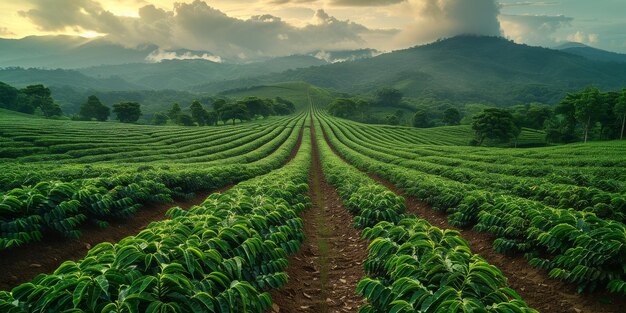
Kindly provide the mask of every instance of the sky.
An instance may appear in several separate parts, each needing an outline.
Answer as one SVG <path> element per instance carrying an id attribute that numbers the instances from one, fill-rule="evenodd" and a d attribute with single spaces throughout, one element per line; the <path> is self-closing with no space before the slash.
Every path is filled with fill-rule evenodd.
<path id="1" fill-rule="evenodd" d="M 332 50 L 370 48 L 386 51 L 405 48 L 460 34 L 503 36 L 519 43 L 552 47 L 568 41 L 580 42 L 611 51 L 626 53 L 626 0 L 559 0 L 555 1 L 487 0 L 205 0 L 19 0 L 0 0 L 0 38 L 20 38 L 31 35 L 46 35 L 63 34 L 97 37 L 101 36 L 128 47 L 155 44 L 164 49 L 184 49 L 208 51 L 219 56 L 237 56 L 241 58 L 297 54 L 318 50 Z"/>

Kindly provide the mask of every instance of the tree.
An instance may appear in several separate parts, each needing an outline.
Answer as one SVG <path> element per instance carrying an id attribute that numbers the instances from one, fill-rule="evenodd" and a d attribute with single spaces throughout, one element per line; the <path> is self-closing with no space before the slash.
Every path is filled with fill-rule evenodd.
<path id="1" fill-rule="evenodd" d="M 595 120 L 597 116 L 598 112 L 598 108 L 602 102 L 602 97 L 598 88 L 594 87 L 589 87 L 583 91 L 581 96 L 574 103 L 574 115 L 579 123 L 583 125 L 584 139 L 585 144 L 588 140 L 589 131 Z"/>
<path id="2" fill-rule="evenodd" d="M 193 101 L 190 107 L 192 119 L 199 125 L 197 126 L 202 126 L 207 125 L 208 113 L 202 106 L 200 102 L 198 101 Z"/>
<path id="3" fill-rule="evenodd" d="M 242 121 L 249 120 L 249 114 L 248 109 L 246 105 L 240 102 L 235 103 L 227 104 L 220 108 L 220 114 L 221 120 L 225 123 L 231 119 L 234 126 L 236 120 L 238 119 Z"/>
<path id="4" fill-rule="evenodd" d="M 563 124 L 558 117 L 554 117 L 545 121 L 544 125 L 545 137 L 547 143 L 557 142 L 561 142 L 563 137 L 563 132 L 562 128 Z"/>
<path id="5" fill-rule="evenodd" d="M 17 89 L 7 84 L 0 82 L 0 107 L 11 110 L 16 110 L 17 108 L 18 95 L 19 93 Z"/>
<path id="6" fill-rule="evenodd" d="M 386 123 L 390 125 L 398 125 L 400 124 L 400 120 L 398 116 L 394 114 L 392 115 L 387 115 L 385 118 Z"/>
<path id="7" fill-rule="evenodd" d="M 530 104 L 526 112 L 526 118 L 525 122 L 522 126 L 535 129 L 542 129 L 546 121 L 551 118 L 555 114 L 551 107 L 544 105 L 534 104 Z"/>
<path id="8" fill-rule="evenodd" d="M 221 108 L 227 104 L 226 100 L 222 99 L 216 99 L 212 104 L 214 110 L 217 111 L 221 109 Z"/>
<path id="9" fill-rule="evenodd" d="M 402 92 L 398 90 L 393 88 L 386 87 L 381 89 L 376 92 L 376 103 L 381 106 L 389 106 L 393 107 L 395 106 L 399 106 L 403 97 Z"/>
<path id="10" fill-rule="evenodd" d="M 356 105 L 356 110 L 359 114 L 359 120 L 361 121 L 365 121 L 366 119 L 366 115 L 369 115 L 369 111 L 371 106 L 371 103 L 365 100 L 361 99 L 358 99 L 355 101 Z"/>
<path id="11" fill-rule="evenodd" d="M 506 110 L 495 108 L 488 108 L 473 118 L 472 128 L 475 132 L 475 142 L 478 146 L 482 145 L 484 139 L 489 139 L 496 140 L 500 142 L 507 142 L 519 135 L 519 128 L 515 125 L 512 114 Z"/>
<path id="12" fill-rule="evenodd" d="M 344 118 L 347 118 L 351 116 L 355 116 L 357 112 L 357 104 L 353 100 L 345 98 L 337 98 L 331 102 L 328 106 L 328 111 L 331 115 Z"/>
<path id="13" fill-rule="evenodd" d="M 288 115 L 292 113 L 288 106 L 282 103 L 274 101 L 274 103 L 272 107 L 273 111 L 276 115 Z"/>
<path id="14" fill-rule="evenodd" d="M 221 115 L 223 111 L 223 107 L 227 105 L 227 102 L 223 99 L 216 99 L 212 104 L 214 112 L 216 112 L 217 116 L 217 121 L 221 121 L 222 119 Z"/>
<path id="15" fill-rule="evenodd" d="M 179 104 L 178 103 L 174 103 L 171 108 L 168 112 L 167 114 L 170 120 L 175 123 L 178 123 L 178 117 L 181 113 L 182 115 L 182 111 Z"/>
<path id="16" fill-rule="evenodd" d="M 431 126 L 430 114 L 428 110 L 424 108 L 422 108 L 417 110 L 413 117 L 413 119 L 412 123 L 414 127 L 421 128 L 427 128 Z"/>
<path id="17" fill-rule="evenodd" d="M 218 115 L 216 111 L 208 111 L 205 119 L 206 125 L 211 126 L 215 126 L 217 123 L 218 119 Z"/>
<path id="18" fill-rule="evenodd" d="M 58 104 L 55 103 L 51 95 L 50 89 L 40 84 L 27 86 L 25 89 L 19 91 L 26 96 L 26 98 L 22 98 L 24 102 L 21 106 L 23 108 L 27 108 L 25 113 L 33 113 L 35 109 L 40 109 L 44 116 L 47 117 L 58 116 L 62 115 L 62 111 Z"/>
<path id="19" fill-rule="evenodd" d="M 179 125 L 188 126 L 192 126 L 194 125 L 194 121 L 192 117 L 188 114 L 184 114 L 182 113 L 177 116 L 177 118 L 176 123 Z"/>
<path id="20" fill-rule="evenodd" d="M 136 102 L 121 102 L 113 105 L 113 112 L 116 114 L 119 121 L 125 123 L 132 123 L 137 121 L 142 114 L 140 104 Z"/>
<path id="21" fill-rule="evenodd" d="M 551 126 L 558 125 L 558 132 L 560 135 L 560 139 L 556 140 L 556 136 L 552 137 L 553 142 L 572 142 L 576 140 L 576 127 L 575 104 L 580 99 L 580 94 L 574 93 L 569 93 L 556 107 L 554 111 L 559 117 L 556 123 L 553 121 L 546 125 Z M 553 135 L 557 135 L 553 128 L 551 131 Z"/>
<path id="22" fill-rule="evenodd" d="M 283 115 L 287 115 L 295 112 L 296 110 L 295 105 L 293 102 L 283 98 L 279 97 L 277 97 L 274 101 L 274 110 L 276 114 Z"/>
<path id="23" fill-rule="evenodd" d="M 255 97 L 247 97 L 242 100 L 238 101 L 247 107 L 247 110 L 250 117 L 262 116 L 265 118 L 272 114 L 272 107 L 273 103 L 272 100 L 265 100 Z"/>
<path id="24" fill-rule="evenodd" d="M 620 94 L 618 100 L 615 105 L 613 109 L 613 110 L 615 114 L 618 119 L 621 119 L 621 130 L 619 134 L 620 135 L 620 139 L 621 141 L 624 137 L 624 133 L 626 122 L 626 89 L 624 89 Z"/>
<path id="25" fill-rule="evenodd" d="M 162 112 L 158 112 L 153 114 L 152 123 L 155 125 L 165 125 L 167 122 L 169 118 L 167 114 Z"/>
<path id="26" fill-rule="evenodd" d="M 0 82 L 0 108 L 3 108 L 29 114 L 34 114 L 36 111 L 38 115 L 42 115 L 46 117 L 61 116 L 62 112 L 60 107 L 52 98 L 50 89 L 40 84 L 34 85 L 30 85 L 23 89 L 19 90 L 9 85 Z"/>
<path id="27" fill-rule="evenodd" d="M 461 114 L 459 110 L 455 108 L 448 108 L 443 112 L 443 116 L 442 121 L 444 124 L 448 126 L 459 125 L 461 120 Z"/>
<path id="28" fill-rule="evenodd" d="M 88 96 L 87 102 L 83 103 L 80 107 L 79 114 L 80 118 L 84 120 L 90 120 L 95 119 L 99 121 L 106 121 L 110 113 L 110 108 L 100 102 L 100 100 L 94 95 Z"/>
<path id="29" fill-rule="evenodd" d="M 514 147 L 517 148 L 519 136 L 520 136 L 522 131 L 521 127 L 518 127 L 518 126 L 514 124 L 516 126 L 511 129 L 511 134 L 514 140 Z"/>

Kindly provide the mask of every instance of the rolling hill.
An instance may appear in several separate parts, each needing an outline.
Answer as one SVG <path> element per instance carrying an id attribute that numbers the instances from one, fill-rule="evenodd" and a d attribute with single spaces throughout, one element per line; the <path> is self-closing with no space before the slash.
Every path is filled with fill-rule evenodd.
<path id="1" fill-rule="evenodd" d="M 103 78 L 118 77 L 133 84 L 141 86 L 146 89 L 175 89 L 182 90 L 201 83 L 229 80 L 261 76 L 269 74 L 282 72 L 287 70 L 327 64 L 327 62 L 311 56 L 293 55 L 295 56 L 280 57 L 264 61 L 245 64 L 219 63 L 206 60 L 166 60 L 156 63 L 137 63 L 117 65 L 110 65 L 86 68 L 78 70 L 83 74 L 95 78 Z"/>

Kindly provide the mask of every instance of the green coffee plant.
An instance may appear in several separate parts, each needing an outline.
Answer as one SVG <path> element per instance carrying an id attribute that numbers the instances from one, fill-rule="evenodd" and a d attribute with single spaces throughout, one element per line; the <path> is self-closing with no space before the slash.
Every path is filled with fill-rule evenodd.
<path id="1" fill-rule="evenodd" d="M 368 303 L 360 308 L 360 312 L 456 312 L 475 311 L 498 312 L 537 312 L 527 306 L 515 292 L 508 287 L 506 279 L 496 267 L 490 265 L 477 255 L 472 254 L 467 244 L 456 231 L 442 230 L 432 226 L 423 220 L 400 214 L 404 209 L 404 200 L 339 159 L 325 142 L 324 136 L 320 135 L 317 141 L 325 175 L 332 184 L 336 185 L 344 202 L 355 215 L 355 227 L 368 227 L 363 230 L 363 237 L 371 241 L 364 267 L 368 276 L 360 281 L 356 291 L 365 297 Z M 358 222 L 362 220 L 369 221 L 364 225 Z M 315 132 L 322 134 L 321 127 Z M 378 213 L 372 218 L 372 212 Z"/>
<path id="2" fill-rule="evenodd" d="M 0 309 L 13 312 L 55 311 L 143 312 L 263 312 L 271 306 L 271 299 L 266 290 L 283 286 L 287 279 L 285 272 L 287 251 L 295 252 L 303 239 L 303 225 L 297 214 L 310 205 L 310 201 L 305 195 L 311 148 L 309 137 L 305 135 L 299 154 L 284 168 L 239 184 L 224 194 L 213 194 L 201 205 L 188 210 L 173 208 L 168 211 L 171 219 L 154 223 L 135 236 L 128 237 L 116 244 L 103 243 L 92 248 L 83 260 L 76 262 L 67 261 L 51 274 L 38 276 L 32 282 L 20 285 L 9 292 L 0 292 Z"/>

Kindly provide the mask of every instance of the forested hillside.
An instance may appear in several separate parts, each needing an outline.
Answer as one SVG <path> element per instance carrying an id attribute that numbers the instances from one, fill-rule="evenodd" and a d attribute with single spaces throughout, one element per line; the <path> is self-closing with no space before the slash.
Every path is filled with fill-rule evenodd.
<path id="1" fill-rule="evenodd" d="M 213 92 L 225 89 L 286 81 L 302 81 L 343 92 L 367 93 L 381 86 L 390 86 L 400 89 L 405 95 L 422 99 L 446 100 L 461 103 L 479 103 L 504 106 L 513 104 L 535 102 L 556 104 L 569 91 L 595 85 L 607 89 L 615 89 L 626 85 L 626 64 L 614 64 L 590 60 L 586 58 L 550 49 L 517 44 L 501 38 L 487 37 L 461 36 L 409 49 L 392 52 L 368 59 L 289 71 L 259 78 L 203 84 L 193 88 L 198 91 Z"/>

